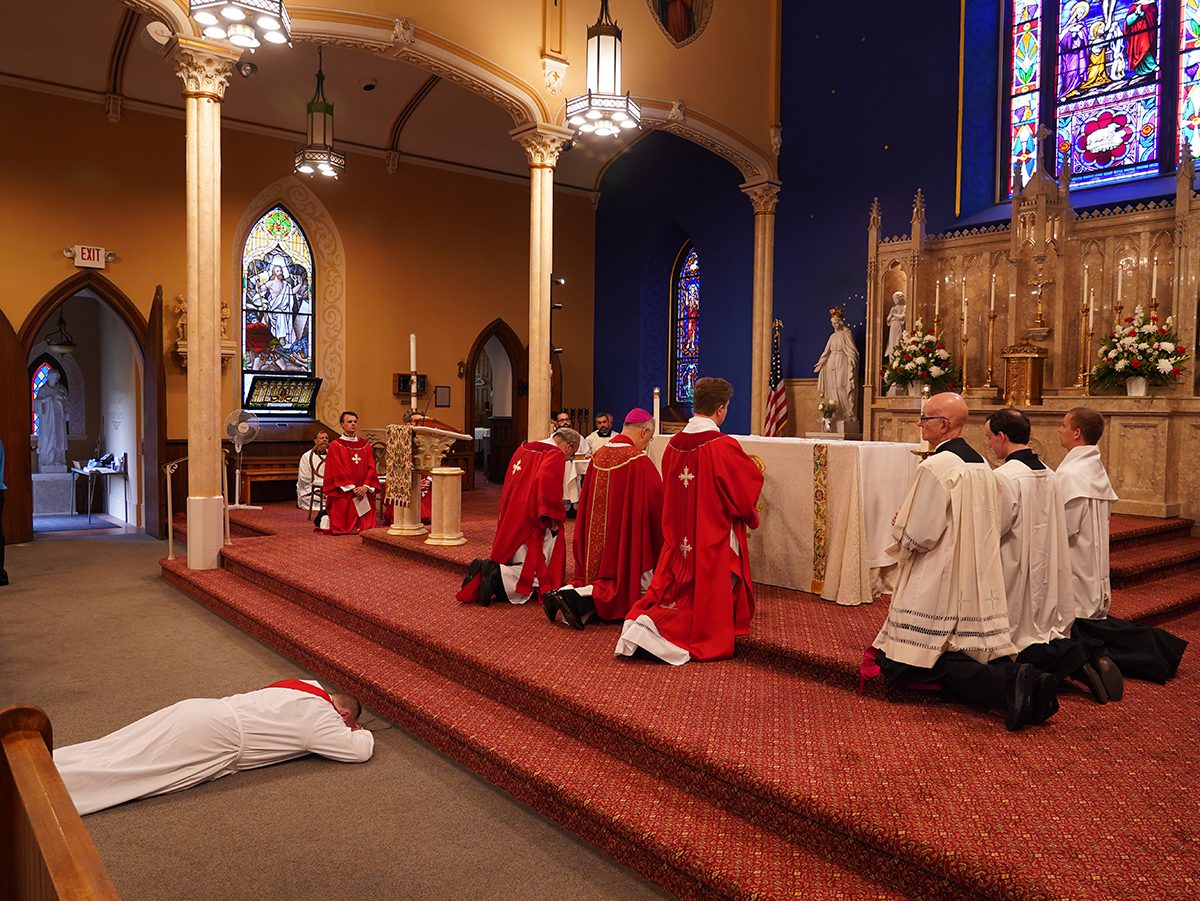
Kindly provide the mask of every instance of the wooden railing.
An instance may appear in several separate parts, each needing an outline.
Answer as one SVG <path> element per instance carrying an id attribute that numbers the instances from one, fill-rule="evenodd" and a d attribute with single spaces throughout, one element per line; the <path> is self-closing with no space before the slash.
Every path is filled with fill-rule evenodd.
<path id="1" fill-rule="evenodd" d="M 44 899 L 116 899 L 120 897 L 95 846 L 73 804 L 51 756 L 52 732 L 48 716 L 36 706 L 11 706 L 0 710 L 0 742 L 3 748 L 0 769 L 0 900 L 37 901 Z"/>

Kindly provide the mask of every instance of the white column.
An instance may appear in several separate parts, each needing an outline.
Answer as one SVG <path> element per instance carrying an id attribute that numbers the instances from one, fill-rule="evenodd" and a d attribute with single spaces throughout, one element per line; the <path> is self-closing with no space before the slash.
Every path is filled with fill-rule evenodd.
<path id="1" fill-rule="evenodd" d="M 192 569 L 216 569 L 223 539 L 221 362 L 220 245 L 220 198 L 221 176 L 220 105 L 233 68 L 242 53 L 236 49 L 185 36 L 175 36 L 171 54 L 178 76 L 183 80 L 186 103 L 186 164 L 188 365 L 187 370 L 188 414 L 188 465 L 187 540 L 188 567 Z"/>
<path id="2" fill-rule="evenodd" d="M 514 130 L 510 134 L 524 149 L 530 169 L 530 255 L 529 274 L 530 308 L 528 383 L 528 440 L 537 440 L 545 437 L 550 430 L 551 382 L 550 343 L 550 282 L 553 266 L 553 173 L 561 148 L 573 135 L 569 129 L 539 124 L 531 124 Z"/>
<path id="3" fill-rule="evenodd" d="M 740 189 L 750 198 L 754 212 L 754 268 L 751 357 L 751 434 L 761 435 L 764 427 L 766 402 L 768 394 L 767 380 L 769 375 L 773 319 L 773 259 L 775 212 L 780 182 L 765 180 L 759 182 L 743 184 Z"/>

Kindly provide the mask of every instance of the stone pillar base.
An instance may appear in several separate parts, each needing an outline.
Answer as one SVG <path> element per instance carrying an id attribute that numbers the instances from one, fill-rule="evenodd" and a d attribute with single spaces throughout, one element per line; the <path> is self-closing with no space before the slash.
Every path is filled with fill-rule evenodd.
<path id="1" fill-rule="evenodd" d="M 412 476 L 412 484 L 410 488 L 409 503 L 406 507 L 398 504 L 394 506 L 393 521 L 388 530 L 388 535 L 413 537 L 425 535 L 426 531 L 420 520 L 421 494 L 421 474 L 414 469 Z"/>
<path id="2" fill-rule="evenodd" d="M 213 497 L 201 497 L 189 496 L 187 500 L 187 550 L 188 568 L 194 570 L 216 569 L 219 565 L 219 554 L 224 544 L 224 509 L 225 499 L 220 495 Z"/>
<path id="3" fill-rule="evenodd" d="M 446 546 L 464 545 L 467 541 L 461 530 L 461 502 L 463 470 L 457 467 L 438 467 L 431 471 L 433 483 L 432 492 L 432 510 L 430 536 L 424 542 L 429 545 Z"/>
<path id="4" fill-rule="evenodd" d="M 74 478 L 71 473 L 42 471 L 32 475 L 34 515 L 48 514 L 67 515 L 76 513 Z"/>

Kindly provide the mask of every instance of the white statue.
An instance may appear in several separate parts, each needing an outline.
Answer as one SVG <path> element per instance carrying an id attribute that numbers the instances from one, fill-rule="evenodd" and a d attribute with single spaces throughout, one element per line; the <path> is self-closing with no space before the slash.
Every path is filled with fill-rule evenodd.
<path id="1" fill-rule="evenodd" d="M 903 291 L 896 291 L 892 296 L 892 304 L 885 321 L 887 328 L 887 338 L 884 350 L 885 358 L 900 340 L 905 327 L 906 315 L 906 301 Z"/>
<path id="2" fill-rule="evenodd" d="M 37 393 L 34 406 L 38 417 L 38 459 L 40 472 L 66 472 L 67 430 L 67 420 L 66 413 L 68 398 L 67 389 L 59 383 L 59 373 L 52 369 L 44 383 Z"/>
<path id="3" fill-rule="evenodd" d="M 837 406 L 832 419 L 846 423 L 857 423 L 857 372 L 859 361 L 859 352 L 850 331 L 845 325 L 843 309 L 834 307 L 830 311 L 830 321 L 834 331 L 829 338 L 825 349 L 814 368 L 818 374 L 818 390 L 820 397 L 826 400 L 836 402 Z"/>

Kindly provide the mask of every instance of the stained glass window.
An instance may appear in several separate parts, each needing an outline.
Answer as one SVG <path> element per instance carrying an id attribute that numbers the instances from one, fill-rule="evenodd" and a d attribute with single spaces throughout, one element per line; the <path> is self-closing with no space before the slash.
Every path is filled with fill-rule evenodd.
<path id="1" fill-rule="evenodd" d="M 671 402 L 688 406 L 692 405 L 694 385 L 698 377 L 699 360 L 700 290 L 700 265 L 697 252 L 690 242 L 681 249 L 673 280 L 671 379 Z"/>
<path id="2" fill-rule="evenodd" d="M 1046 123 L 1054 137 L 1053 166 L 1048 159 L 1046 170 L 1058 175 L 1069 161 L 1075 186 L 1094 185 L 1159 174 L 1174 163 L 1175 124 L 1161 121 L 1163 89 L 1163 53 L 1174 53 L 1174 47 L 1163 47 L 1159 0 L 1061 0 L 1048 6 L 1036 0 L 1012 0 L 1009 127 L 1010 149 L 1008 183 L 1011 193 L 1013 168 L 1018 169 L 1024 182 L 1032 175 L 1036 162 L 1039 123 Z M 1195 27 L 1200 13 L 1190 11 L 1200 0 L 1182 0 L 1179 108 L 1181 138 L 1192 139 L 1200 119 L 1200 89 L 1194 90 L 1200 55 L 1200 31 Z M 1043 57 L 1054 62 L 1053 85 L 1043 85 L 1040 63 Z M 1189 58 L 1188 47 L 1196 47 L 1196 59 Z"/>
<path id="3" fill-rule="evenodd" d="M 47 380 L 49 375 L 53 368 L 48 362 L 42 362 L 34 371 L 31 377 L 31 404 L 32 426 L 32 435 L 36 437 L 39 433 L 40 417 L 37 412 L 35 404 L 37 393 Z"/>
<path id="4" fill-rule="evenodd" d="M 313 313 L 316 296 L 315 272 L 311 247 L 299 224 L 284 207 L 276 206 L 264 214 L 252 228 L 245 242 L 242 258 L 242 349 L 243 399 L 255 374 L 280 374 L 313 375 Z"/>

